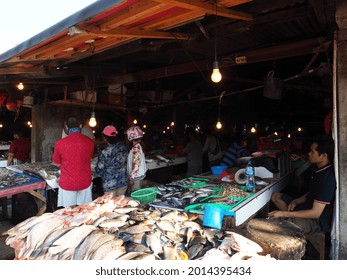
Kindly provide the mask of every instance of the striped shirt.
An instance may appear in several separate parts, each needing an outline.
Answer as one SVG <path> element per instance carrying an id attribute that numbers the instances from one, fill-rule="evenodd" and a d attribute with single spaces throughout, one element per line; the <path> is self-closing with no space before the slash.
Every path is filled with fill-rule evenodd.
<path id="1" fill-rule="evenodd" d="M 235 165 L 236 163 L 237 158 L 242 157 L 249 156 L 250 154 L 250 153 L 245 147 L 241 146 L 235 142 L 228 148 L 228 149 L 225 153 L 221 163 L 222 166 L 226 166 L 231 167 Z"/>

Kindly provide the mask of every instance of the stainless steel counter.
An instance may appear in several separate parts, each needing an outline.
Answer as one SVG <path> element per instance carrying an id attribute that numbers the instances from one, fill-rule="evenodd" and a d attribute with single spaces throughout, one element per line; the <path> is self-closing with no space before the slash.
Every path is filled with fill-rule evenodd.
<path id="1" fill-rule="evenodd" d="M 235 207 L 233 210 L 235 212 L 234 225 L 239 226 L 251 218 L 259 212 L 271 199 L 272 193 L 276 192 L 280 192 L 288 186 L 292 179 L 292 173 L 290 172 L 285 175 L 281 177 L 277 180 L 273 182 L 269 185 L 258 191 L 252 196 Z"/>

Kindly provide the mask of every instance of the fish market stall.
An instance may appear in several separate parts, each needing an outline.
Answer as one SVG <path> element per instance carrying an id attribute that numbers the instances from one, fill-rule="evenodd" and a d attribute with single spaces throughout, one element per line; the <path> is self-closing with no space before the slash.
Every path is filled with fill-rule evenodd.
<path id="1" fill-rule="evenodd" d="M 273 192 L 279 192 L 286 188 L 290 183 L 293 177 L 290 167 L 286 158 L 279 159 L 277 172 L 274 173 L 261 166 L 255 168 L 256 178 L 257 176 L 255 193 L 250 193 L 244 190 L 244 182 L 236 175 L 242 173 L 242 168 L 231 168 L 226 171 L 231 176 L 226 176 L 221 179 L 220 176 L 214 175 L 209 172 L 190 178 L 186 178 L 181 180 L 158 186 L 158 196 L 156 200 L 150 203 L 151 206 L 169 209 L 184 210 L 202 215 L 204 214 L 205 205 L 213 204 L 233 213 L 232 217 L 226 217 L 228 221 L 228 227 L 236 227 L 241 225 L 253 217 L 269 203 Z M 227 181 L 223 180 L 228 177 Z"/>
<path id="2" fill-rule="evenodd" d="M 3 218 L 7 218 L 7 204 L 6 197 L 26 192 L 33 196 L 35 198 L 40 201 L 40 208 L 37 214 L 38 216 L 44 213 L 46 209 L 46 197 L 38 191 L 46 189 L 46 182 L 42 179 L 25 174 L 16 172 L 5 168 L 0 168 L 0 198 L 2 198 L 2 214 Z"/>
<path id="3" fill-rule="evenodd" d="M 152 181 L 160 183 L 167 183 L 172 181 L 173 176 L 182 173 L 186 171 L 186 160 L 187 162 L 186 156 L 170 157 L 164 154 L 159 155 L 150 155 L 146 156 L 146 163 L 147 169 L 146 178 Z"/>
<path id="4" fill-rule="evenodd" d="M 0 141 L 0 167 L 6 167 L 7 165 L 7 160 L 8 154 L 10 147 L 10 142 L 8 141 Z"/>
<path id="5" fill-rule="evenodd" d="M 161 260 L 222 260 L 239 259 L 240 251 L 242 256 L 246 255 L 248 259 L 273 259 L 269 254 L 265 254 L 261 246 L 236 232 L 230 231 L 226 232 L 202 226 L 197 219 L 198 215 L 183 211 L 160 209 L 141 204 L 136 200 L 123 196 L 114 197 L 109 193 L 96 199 L 92 202 L 84 205 L 60 209 L 52 213 L 47 213 L 27 219 L 8 230 L 6 244 L 13 248 L 17 259 L 54 260 Z"/>

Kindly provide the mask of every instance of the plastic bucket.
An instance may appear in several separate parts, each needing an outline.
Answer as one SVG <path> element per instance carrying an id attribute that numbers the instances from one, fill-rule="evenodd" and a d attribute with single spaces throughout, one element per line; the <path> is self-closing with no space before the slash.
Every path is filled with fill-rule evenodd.
<path id="1" fill-rule="evenodd" d="M 203 225 L 209 227 L 215 228 L 217 229 L 221 229 L 223 221 L 224 216 L 235 216 L 234 212 L 227 211 L 225 210 L 221 207 L 214 205 L 206 205 L 204 211 Z"/>

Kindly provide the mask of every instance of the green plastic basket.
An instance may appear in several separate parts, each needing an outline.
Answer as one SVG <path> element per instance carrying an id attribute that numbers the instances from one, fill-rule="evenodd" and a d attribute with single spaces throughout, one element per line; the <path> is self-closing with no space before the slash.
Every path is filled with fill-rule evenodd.
<path id="1" fill-rule="evenodd" d="M 152 188 L 145 188 L 138 190 L 135 191 L 131 193 L 131 197 L 136 200 L 137 200 L 142 204 L 150 203 L 151 202 L 155 200 L 157 196 L 157 190 L 159 190 L 155 187 L 150 187 Z"/>

